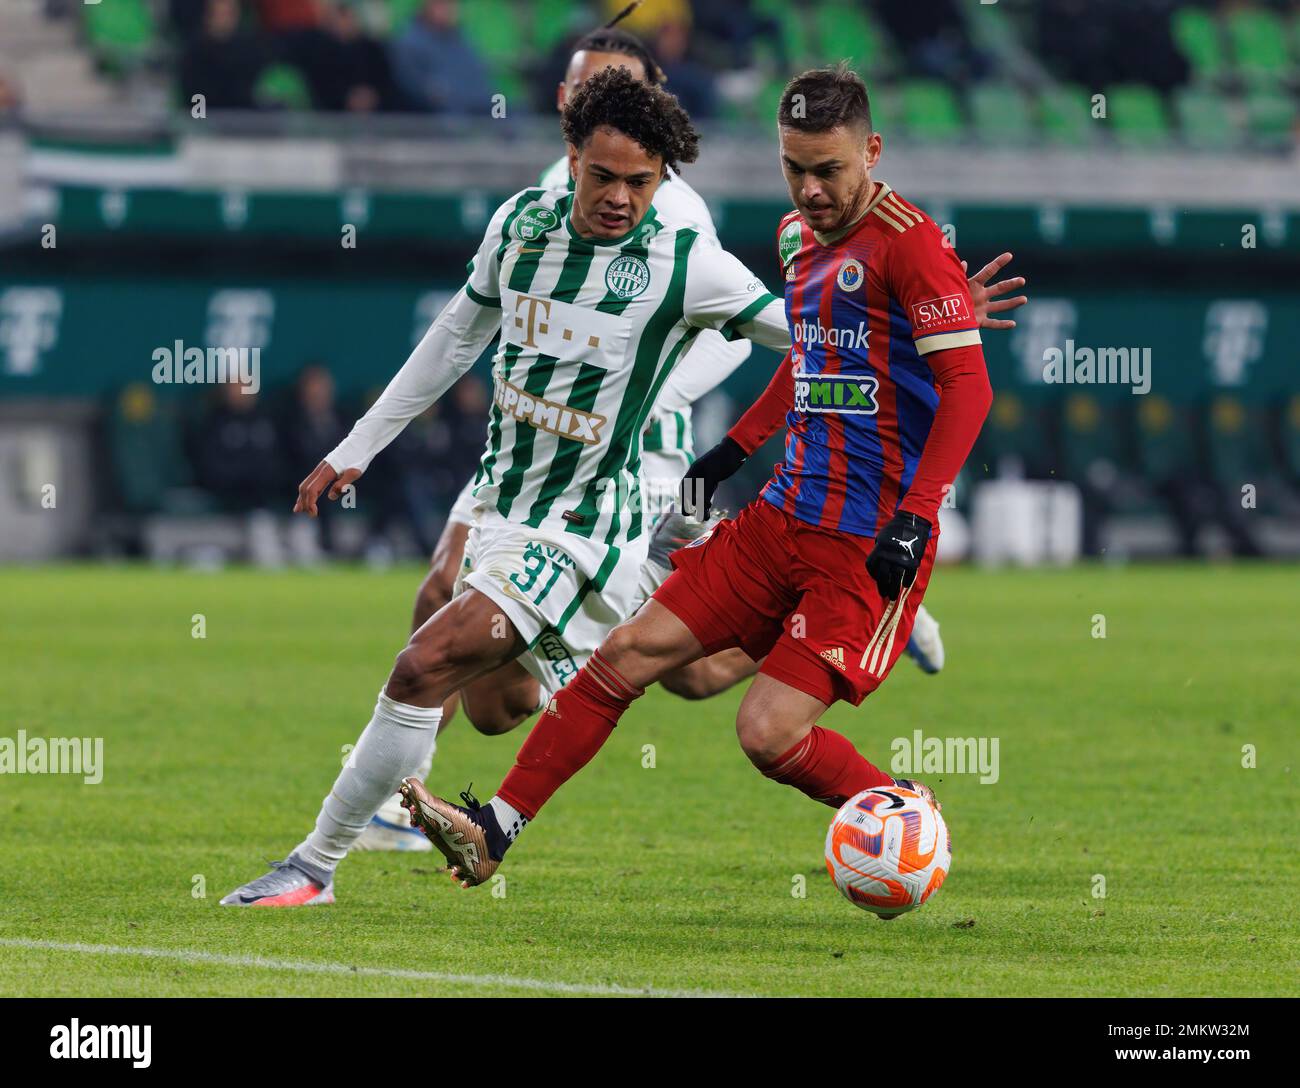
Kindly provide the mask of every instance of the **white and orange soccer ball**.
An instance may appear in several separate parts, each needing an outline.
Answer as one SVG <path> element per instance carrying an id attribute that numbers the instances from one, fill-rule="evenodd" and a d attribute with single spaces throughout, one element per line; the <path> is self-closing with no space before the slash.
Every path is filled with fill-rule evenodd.
<path id="1" fill-rule="evenodd" d="M 922 906 L 942 885 L 951 864 L 951 839 L 941 813 L 924 797 L 915 790 L 894 786 L 868 788 L 849 799 L 838 811 L 830 824 L 825 841 L 825 861 L 836 886 L 852 903 L 883 918 L 891 918 Z"/>

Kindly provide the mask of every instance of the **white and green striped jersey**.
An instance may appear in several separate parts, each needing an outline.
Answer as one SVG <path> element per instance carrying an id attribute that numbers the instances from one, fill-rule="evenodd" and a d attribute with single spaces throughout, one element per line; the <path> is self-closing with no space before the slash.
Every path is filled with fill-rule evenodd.
<path id="1" fill-rule="evenodd" d="M 482 307 L 501 306 L 500 343 L 493 367 L 494 393 L 487 447 L 476 478 L 475 494 L 509 520 L 617 544 L 639 537 L 645 527 L 640 508 L 639 468 L 641 437 L 649 412 L 679 358 L 703 329 L 716 329 L 729 339 L 746 336 L 784 352 L 790 343 L 783 305 L 741 262 L 695 228 L 662 221 L 653 207 L 632 231 L 616 240 L 586 240 L 576 234 L 569 219 L 573 195 L 564 189 L 522 191 L 498 209 L 471 267 L 465 293 Z"/>
<path id="2" fill-rule="evenodd" d="M 724 381 L 750 354 L 750 345 L 747 340 L 729 341 L 716 332 L 705 330 L 691 344 L 688 358 L 673 371 L 660 393 L 648 419 L 644 440 L 645 450 L 677 449 L 691 453 L 693 449 L 691 405 Z M 669 168 L 665 179 L 654 192 L 653 207 L 660 220 L 691 227 L 708 239 L 717 240 L 717 232 L 706 202 L 677 172 Z M 539 182 L 541 188 L 573 189 L 567 153 L 544 171 Z"/>
<path id="3" fill-rule="evenodd" d="M 569 216 L 573 198 L 569 191 L 536 189 L 521 192 L 497 209 L 469 269 L 469 280 L 444 308 L 389 386 L 325 460 L 336 471 L 365 467 L 405 426 L 449 389 L 499 333 L 493 368 L 494 391 L 486 449 L 475 479 L 475 495 L 509 521 L 619 546 L 644 532 L 638 476 L 642 434 L 649 413 L 675 365 L 704 329 L 716 329 L 729 339 L 747 337 L 784 353 L 791 344 L 783 305 L 740 261 L 695 229 L 660 221 L 653 207 L 624 238 L 588 241 L 575 234 Z"/>

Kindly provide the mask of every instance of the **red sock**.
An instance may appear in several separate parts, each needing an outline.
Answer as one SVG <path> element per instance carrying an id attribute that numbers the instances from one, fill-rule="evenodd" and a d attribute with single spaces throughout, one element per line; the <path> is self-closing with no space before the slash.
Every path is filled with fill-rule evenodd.
<path id="1" fill-rule="evenodd" d="M 848 739 L 839 733 L 814 725 L 808 735 L 768 766 L 760 769 L 765 776 L 798 789 L 814 799 L 837 809 L 858 792 L 877 786 L 893 784 L 894 780 L 859 754 Z"/>
<path id="2" fill-rule="evenodd" d="M 553 698 L 517 755 L 516 761 L 496 794 L 531 821 L 556 790 L 586 765 L 608 738 L 623 713 L 633 700 L 645 693 L 630 684 L 596 652 L 568 685 Z"/>

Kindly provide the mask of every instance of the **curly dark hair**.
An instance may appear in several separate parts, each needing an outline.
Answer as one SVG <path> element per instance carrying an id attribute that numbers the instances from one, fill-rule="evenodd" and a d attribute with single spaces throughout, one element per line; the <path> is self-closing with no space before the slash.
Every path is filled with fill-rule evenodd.
<path id="1" fill-rule="evenodd" d="M 660 88 L 637 79 L 625 68 L 609 66 L 587 79 L 567 102 L 562 114 L 562 128 L 565 139 L 570 145 L 582 149 L 597 128 L 613 128 L 634 140 L 651 155 L 661 158 L 665 166 L 676 170 L 679 163 L 694 163 L 698 155 L 699 137 L 688 116 L 674 96 Z"/>

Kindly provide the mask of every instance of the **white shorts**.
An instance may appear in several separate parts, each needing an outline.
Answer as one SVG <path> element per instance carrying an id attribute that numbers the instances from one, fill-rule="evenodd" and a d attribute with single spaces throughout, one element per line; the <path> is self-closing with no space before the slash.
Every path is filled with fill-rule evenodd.
<path id="1" fill-rule="evenodd" d="M 474 512 L 480 501 L 473 495 L 474 477 L 471 477 L 457 497 L 448 515 L 447 522 L 453 524 L 472 525 L 474 518 Z"/>
<path id="2" fill-rule="evenodd" d="M 615 549 L 560 530 L 535 529 L 501 518 L 494 509 L 483 507 L 471 524 L 456 593 L 469 586 L 493 600 L 529 647 L 517 660 L 553 695 L 570 681 L 613 627 L 630 617 L 635 605 L 639 573 L 645 559 L 647 539 L 644 535 L 627 548 Z"/>

